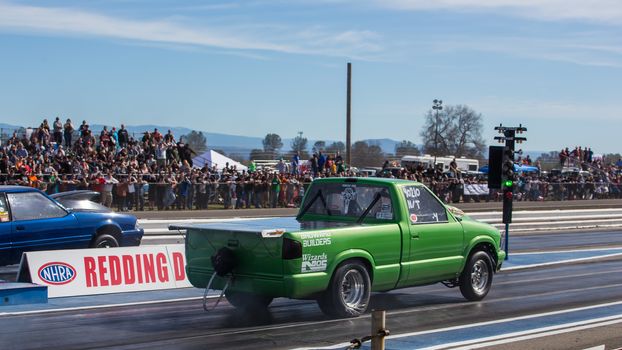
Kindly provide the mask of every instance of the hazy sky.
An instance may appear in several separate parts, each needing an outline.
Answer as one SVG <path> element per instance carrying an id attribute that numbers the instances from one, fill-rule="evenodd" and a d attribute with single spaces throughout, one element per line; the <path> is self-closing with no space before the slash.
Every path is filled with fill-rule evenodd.
<path id="1" fill-rule="evenodd" d="M 98 124 L 157 124 L 256 137 L 273 131 L 285 138 L 295 137 L 299 130 L 310 139 L 345 140 L 346 62 L 353 62 L 353 139 L 390 138 L 421 143 L 420 132 L 425 114 L 437 97 L 447 104 L 466 104 L 483 115 L 485 138 L 492 145 L 495 124 L 513 125 L 521 123 L 529 128 L 524 150 L 556 150 L 563 146 L 591 146 L 596 153 L 622 151 L 619 139 L 622 127 L 622 3 L 618 0 L 263 0 L 234 1 L 124 0 L 0 1 L 0 122 L 36 126 L 43 118 L 66 117 Z"/>

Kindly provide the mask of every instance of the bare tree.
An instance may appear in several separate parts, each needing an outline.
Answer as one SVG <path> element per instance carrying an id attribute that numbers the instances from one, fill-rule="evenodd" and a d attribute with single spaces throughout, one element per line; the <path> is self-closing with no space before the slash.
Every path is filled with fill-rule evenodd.
<path id="1" fill-rule="evenodd" d="M 326 146 L 326 142 L 321 140 L 319 140 L 314 143 L 312 150 L 315 153 L 317 153 L 324 150 Z"/>
<path id="2" fill-rule="evenodd" d="M 292 153 L 298 153 L 301 159 L 305 159 L 309 158 L 309 155 L 307 150 L 307 146 L 308 140 L 300 135 L 296 137 L 291 141 L 291 149 Z"/>
<path id="3" fill-rule="evenodd" d="M 453 106 L 449 105 L 439 112 L 431 110 L 427 112 L 424 126 L 421 135 L 424 145 L 423 150 L 427 153 L 434 154 L 440 156 L 450 155 L 459 157 L 464 156 L 476 158 L 482 158 L 486 147 L 485 141 L 481 135 L 482 131 L 482 118 L 481 114 L 476 112 L 465 105 L 461 105 Z"/>
<path id="4" fill-rule="evenodd" d="M 380 146 L 376 145 L 371 145 L 364 141 L 356 141 L 352 146 L 352 165 L 360 167 L 363 166 L 373 166 L 378 167 L 382 165 L 384 160 L 385 155 L 382 150 Z"/>
<path id="5" fill-rule="evenodd" d="M 413 142 L 405 140 L 404 140 L 398 144 L 396 144 L 395 149 L 395 156 L 400 158 L 406 155 L 419 155 L 420 153 L 419 149 L 418 148 Z"/>
<path id="6" fill-rule="evenodd" d="M 345 151 L 345 146 L 343 142 L 339 141 L 332 143 L 326 147 L 326 152 L 329 153 L 333 154 L 340 153 L 344 153 Z"/>
<path id="7" fill-rule="evenodd" d="M 198 132 L 193 130 L 188 134 L 180 137 L 180 140 L 184 139 L 191 149 L 198 154 L 204 153 L 207 149 L 207 142 L 206 138 L 201 131 Z"/>
<path id="8" fill-rule="evenodd" d="M 278 134 L 272 133 L 267 134 L 262 142 L 264 151 L 267 154 L 269 154 L 271 159 L 275 159 L 278 152 L 283 146 L 281 138 Z"/>

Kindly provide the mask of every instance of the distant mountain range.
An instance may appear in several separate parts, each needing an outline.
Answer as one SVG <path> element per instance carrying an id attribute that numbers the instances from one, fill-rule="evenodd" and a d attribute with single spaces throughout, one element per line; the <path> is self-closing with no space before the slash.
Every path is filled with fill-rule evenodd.
<path id="1" fill-rule="evenodd" d="M 235 155 L 242 158 L 247 158 L 252 149 L 263 149 L 262 145 L 263 137 L 244 136 L 202 131 L 207 140 L 207 144 L 210 149 L 214 149 L 221 150 L 230 155 Z M 135 137 L 139 137 L 146 131 L 152 132 L 157 128 L 163 135 L 170 129 L 178 140 L 180 136 L 189 134 L 193 129 L 181 127 L 172 127 L 157 125 L 125 125 L 127 131 Z M 381 139 L 368 139 L 362 140 L 371 144 L 380 146 L 384 153 L 394 153 L 396 145 L 402 141 L 385 138 Z M 9 134 L 22 127 L 4 123 L 0 123 L 0 131 L 4 134 Z M 282 138 L 283 146 L 283 151 L 291 149 L 292 138 Z M 535 159 L 545 152 L 541 151 L 530 151 L 525 154 L 529 154 L 532 159 Z M 90 127 L 94 132 L 98 133 L 103 129 L 103 125 L 97 124 L 91 124 Z M 308 139 L 309 152 L 313 145 L 317 140 Z M 327 146 L 335 140 L 321 140 L 326 142 Z M 77 128 L 80 122 L 79 121 L 73 125 Z"/>

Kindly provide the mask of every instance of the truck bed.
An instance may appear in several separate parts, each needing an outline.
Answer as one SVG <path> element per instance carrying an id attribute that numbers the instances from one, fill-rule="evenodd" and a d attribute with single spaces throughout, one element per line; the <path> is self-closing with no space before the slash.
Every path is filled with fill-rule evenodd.
<path id="1" fill-rule="evenodd" d="M 294 217 L 276 217 L 274 218 L 250 219 L 243 219 L 232 221 L 228 221 L 209 223 L 185 224 L 169 225 L 169 230 L 205 229 L 220 231 L 229 231 L 248 232 L 261 233 L 261 231 L 278 229 L 287 232 L 298 232 L 303 230 L 342 227 L 357 225 L 353 222 L 348 223 L 344 222 L 316 221 L 300 222 Z"/>
<path id="2" fill-rule="evenodd" d="M 241 283 L 253 283 L 243 288 L 248 290 L 280 289 L 284 275 L 291 274 L 285 266 L 285 262 L 282 258 L 283 233 L 312 232 L 329 228 L 337 229 L 358 225 L 354 223 L 319 221 L 299 222 L 293 217 L 278 217 L 274 218 L 242 220 L 220 222 L 192 224 L 170 225 L 169 230 L 186 230 L 186 253 L 188 278 L 193 285 L 200 288 L 205 287 L 214 270 L 212 266 L 211 257 L 217 253 L 219 249 L 226 247 L 233 251 L 237 264 L 234 270 L 239 288 Z M 214 288 L 222 288 L 223 281 L 215 281 Z"/>

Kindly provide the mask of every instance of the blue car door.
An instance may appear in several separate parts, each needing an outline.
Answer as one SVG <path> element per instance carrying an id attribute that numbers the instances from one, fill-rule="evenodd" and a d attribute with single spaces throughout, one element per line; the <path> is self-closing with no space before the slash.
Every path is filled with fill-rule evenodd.
<path id="1" fill-rule="evenodd" d="M 10 207 L 12 218 L 12 230 L 11 239 L 13 248 L 18 255 L 24 251 L 62 249 L 68 249 L 82 247 L 87 247 L 91 235 L 80 231 L 75 216 L 41 193 L 37 192 L 20 192 L 18 193 L 8 193 L 7 197 Z"/>
<path id="2" fill-rule="evenodd" d="M 13 257 L 13 253 L 11 249 L 11 226 L 9 213 L 5 195 L 4 193 L 0 192 L 0 266 L 12 263 Z"/>

